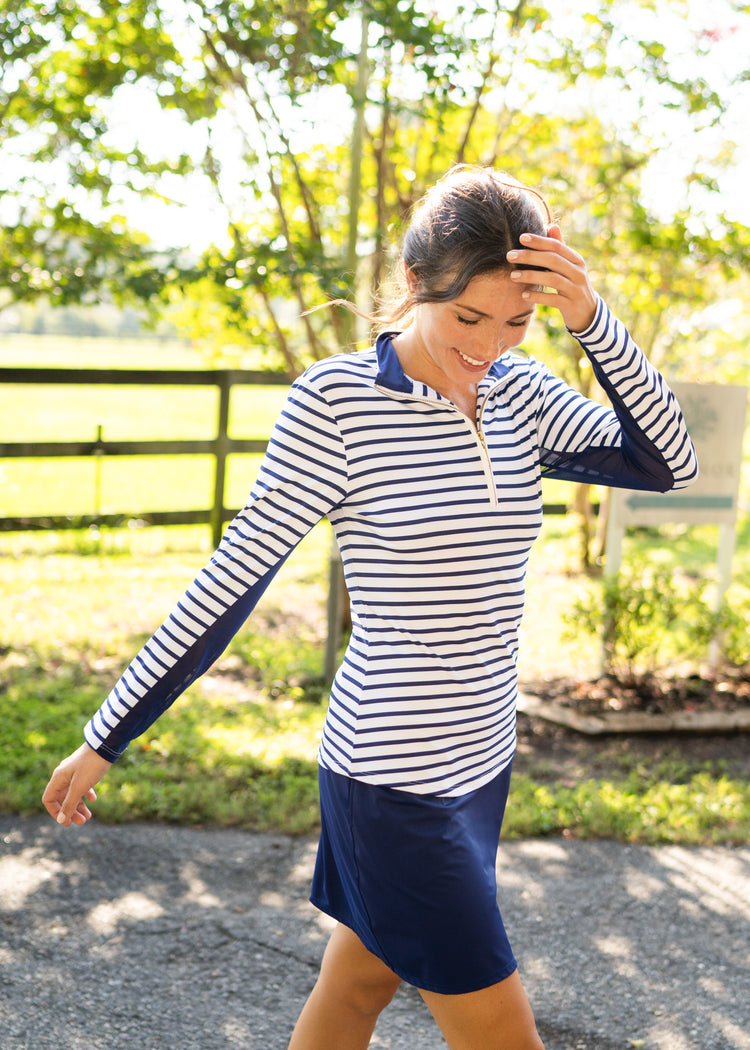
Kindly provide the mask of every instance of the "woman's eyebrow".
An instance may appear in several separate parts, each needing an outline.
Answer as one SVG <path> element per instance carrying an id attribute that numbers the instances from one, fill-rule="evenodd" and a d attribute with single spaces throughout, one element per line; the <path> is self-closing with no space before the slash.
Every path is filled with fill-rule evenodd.
<path id="1" fill-rule="evenodd" d="M 454 301 L 455 305 L 461 309 L 466 310 L 482 317 L 491 319 L 491 315 L 484 312 L 467 304 L 463 304 L 456 300 Z M 534 312 L 533 308 L 525 312 L 508 319 L 511 321 L 519 321 L 525 319 L 533 314 Z"/>

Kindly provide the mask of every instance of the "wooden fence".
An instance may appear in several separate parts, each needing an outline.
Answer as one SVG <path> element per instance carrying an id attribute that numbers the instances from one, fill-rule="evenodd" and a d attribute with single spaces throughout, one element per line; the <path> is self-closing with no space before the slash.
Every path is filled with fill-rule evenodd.
<path id="1" fill-rule="evenodd" d="M 241 509 L 225 507 L 226 460 L 231 453 L 264 453 L 267 442 L 263 440 L 229 438 L 228 427 L 231 390 L 236 385 L 289 385 L 289 379 L 277 373 L 243 370 L 116 370 L 0 367 L 0 384 L 68 384 L 192 386 L 218 386 L 219 396 L 215 438 L 206 440 L 108 441 L 99 436 L 96 441 L 0 442 L 0 458 L 23 458 L 184 455 L 209 454 L 215 459 L 213 504 L 210 508 L 139 512 L 136 518 L 148 525 L 210 524 L 214 548 L 220 542 L 223 526 Z M 0 532 L 82 528 L 92 525 L 122 525 L 135 515 L 119 513 L 72 516 L 44 516 L 0 517 Z M 341 567 L 337 552 L 331 555 L 327 608 L 327 637 L 324 667 L 325 678 L 332 678 L 341 634 L 342 611 L 344 604 Z M 545 513 L 561 514 L 567 511 L 565 504 L 545 504 Z"/>
<path id="2" fill-rule="evenodd" d="M 213 503 L 211 507 L 173 511 L 148 511 L 137 514 L 138 519 L 152 525 L 210 523 L 214 547 L 219 543 L 224 523 L 232 518 L 239 509 L 225 507 L 226 462 L 231 453 L 264 453 L 267 442 L 263 440 L 229 438 L 228 427 L 231 390 L 238 385 L 289 385 L 288 378 L 277 373 L 242 370 L 112 370 L 45 368 L 0 368 L 0 384 L 50 384 L 158 386 L 217 386 L 219 393 L 215 437 L 207 440 L 108 441 L 101 437 L 101 428 L 95 441 L 0 442 L 0 458 L 98 457 L 117 456 L 211 455 L 214 459 Z M 0 531 L 79 528 L 94 524 L 118 525 L 129 518 L 127 514 L 99 514 L 82 516 L 33 516 L 0 518 Z"/>
<path id="3" fill-rule="evenodd" d="M 206 440 L 108 441 L 99 434 L 96 441 L 0 442 L 0 458 L 22 458 L 183 455 L 208 454 L 215 459 L 213 506 L 194 510 L 138 512 L 137 519 L 149 525 L 210 524 L 214 548 L 219 544 L 224 526 L 240 509 L 225 507 L 226 462 L 229 455 L 239 453 L 264 453 L 267 440 L 229 438 L 228 431 L 230 400 L 233 387 L 240 385 L 289 385 L 289 378 L 277 373 L 243 370 L 116 370 L 37 368 L 0 368 L 0 384 L 68 384 L 194 386 L 213 386 L 219 389 L 219 398 L 215 438 Z M 79 516 L 0 517 L 0 532 L 81 528 L 96 524 L 121 525 L 133 515 L 122 513 Z M 342 605 L 340 560 L 334 553 L 330 560 L 329 592 L 327 602 L 327 633 L 323 672 L 327 680 L 332 680 L 341 633 Z"/>

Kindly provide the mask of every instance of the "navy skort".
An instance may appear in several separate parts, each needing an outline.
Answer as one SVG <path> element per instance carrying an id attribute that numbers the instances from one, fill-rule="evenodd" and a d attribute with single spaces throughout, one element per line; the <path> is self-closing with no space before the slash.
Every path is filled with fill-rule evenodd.
<path id="1" fill-rule="evenodd" d="M 427 796 L 365 783 L 320 768 L 319 777 L 322 827 L 310 899 L 315 906 L 354 931 L 368 950 L 380 958 L 398 977 L 419 988 L 446 994 L 461 994 L 487 987 L 510 976 L 517 967 L 498 907 L 495 868 L 498 843 L 511 775 L 510 765 L 488 784 L 462 797 Z"/>

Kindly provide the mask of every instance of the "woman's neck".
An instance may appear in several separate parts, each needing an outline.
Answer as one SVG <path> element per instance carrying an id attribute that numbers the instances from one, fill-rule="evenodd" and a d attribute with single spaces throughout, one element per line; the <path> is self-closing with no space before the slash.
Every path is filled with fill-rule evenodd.
<path id="1" fill-rule="evenodd" d="M 407 376 L 415 381 L 424 383 L 452 402 L 469 420 L 475 426 L 476 424 L 477 385 L 473 384 L 460 385 L 450 383 L 449 378 L 438 369 L 429 366 L 429 358 L 420 351 L 418 336 L 415 330 L 411 326 L 392 338 L 392 343 L 402 368 Z"/>

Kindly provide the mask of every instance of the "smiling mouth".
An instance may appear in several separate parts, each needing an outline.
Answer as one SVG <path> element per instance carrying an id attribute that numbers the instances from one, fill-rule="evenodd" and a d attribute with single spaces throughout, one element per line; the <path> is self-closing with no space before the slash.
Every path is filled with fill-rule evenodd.
<path id="1" fill-rule="evenodd" d="M 492 362 L 476 360 L 470 357 L 457 349 L 456 351 L 459 357 L 468 365 L 473 368 L 487 368 Z"/>

